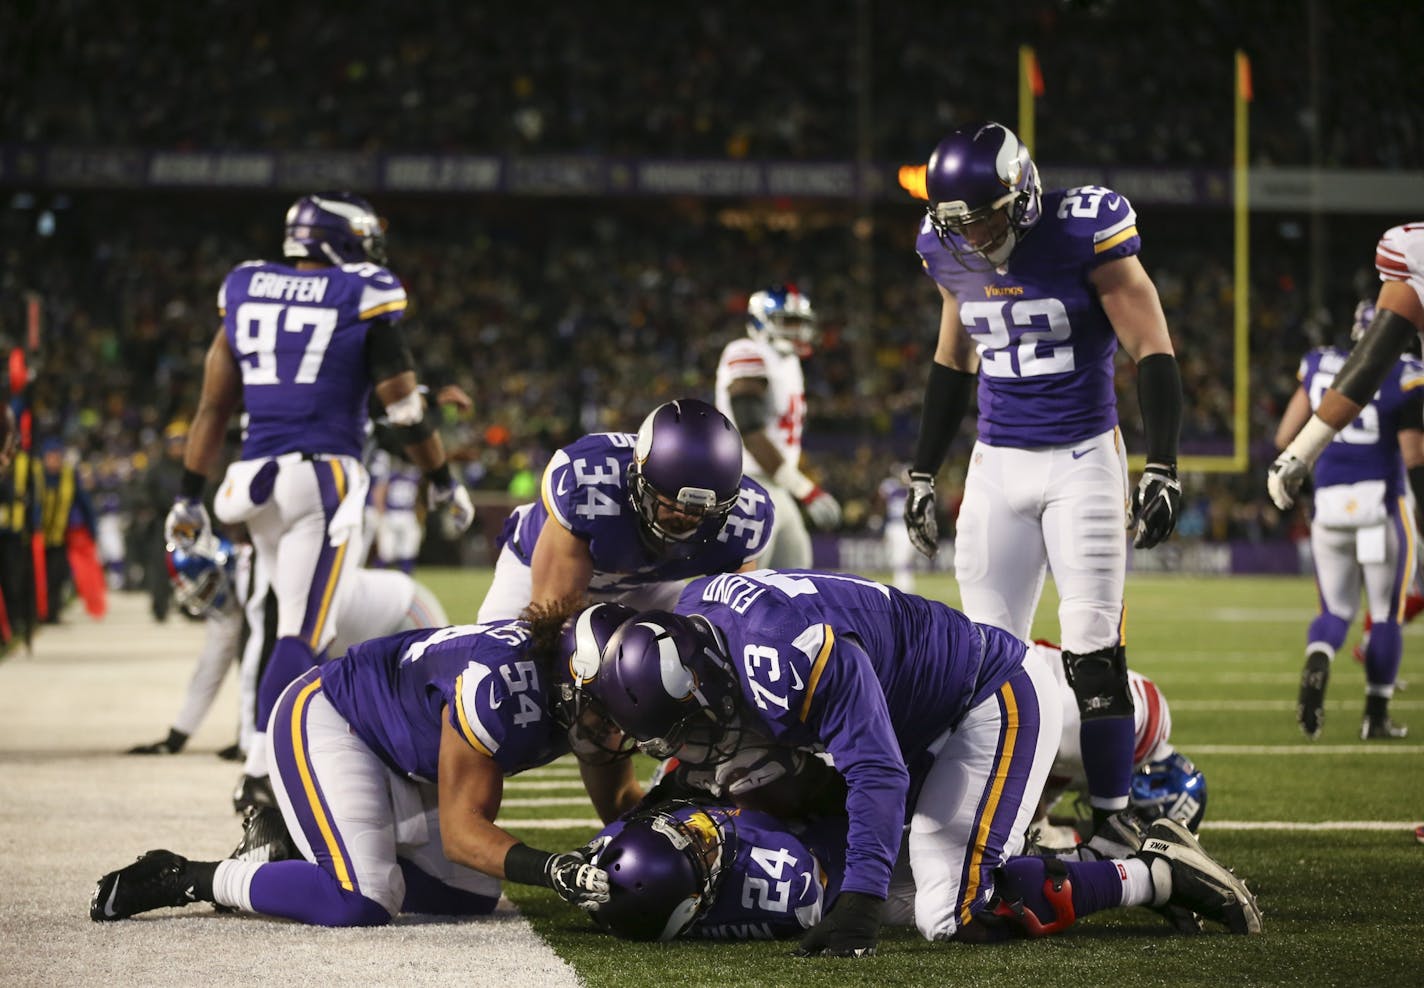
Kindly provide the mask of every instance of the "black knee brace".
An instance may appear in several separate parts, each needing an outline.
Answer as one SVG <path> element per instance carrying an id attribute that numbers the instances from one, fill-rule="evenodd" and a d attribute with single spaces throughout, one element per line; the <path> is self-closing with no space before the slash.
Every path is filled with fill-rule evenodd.
<path id="1" fill-rule="evenodd" d="M 1119 645 L 1082 654 L 1063 651 L 1062 658 L 1067 680 L 1074 692 L 1082 720 L 1107 717 L 1133 716 L 1134 710 L 1129 688 L 1128 673 L 1124 647 Z"/>

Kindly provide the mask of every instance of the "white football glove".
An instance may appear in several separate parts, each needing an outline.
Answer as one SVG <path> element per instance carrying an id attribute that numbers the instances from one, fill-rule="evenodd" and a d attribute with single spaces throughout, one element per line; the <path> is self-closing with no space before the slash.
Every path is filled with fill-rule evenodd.
<path id="1" fill-rule="evenodd" d="M 201 538 L 207 535 L 211 530 L 211 523 L 201 498 L 189 498 L 178 496 L 165 519 L 164 530 L 165 538 L 167 542 L 181 549 L 188 550 Z"/>
<path id="2" fill-rule="evenodd" d="M 842 510 L 838 501 L 828 492 L 816 485 L 800 502 L 808 518 L 814 527 L 820 530 L 833 530 L 839 526 L 842 518 Z"/>
<path id="3" fill-rule="evenodd" d="M 1151 548 L 1162 542 L 1173 532 L 1179 514 L 1182 491 L 1175 464 L 1149 463 L 1145 467 L 1139 483 L 1132 496 L 1129 528 L 1135 531 L 1134 548 Z"/>
<path id="4" fill-rule="evenodd" d="M 428 490 L 427 503 L 431 512 L 437 515 L 443 537 L 449 540 L 458 539 L 471 525 L 476 514 L 468 492 L 462 483 L 456 482 L 449 486 L 431 483 Z"/>
<path id="5" fill-rule="evenodd" d="M 928 558 L 933 559 L 937 551 L 939 536 L 936 509 L 935 484 L 933 474 L 912 472 L 909 475 L 911 483 L 905 509 L 905 521 L 911 542 L 918 551 Z"/>
<path id="6" fill-rule="evenodd" d="M 610 900 L 608 873 L 595 865 L 586 863 L 585 853 L 581 850 L 552 855 L 546 866 L 546 879 L 549 886 L 564 900 L 585 910 L 592 910 Z"/>
<path id="7" fill-rule="evenodd" d="M 1269 467 L 1267 478 L 1267 487 L 1270 498 L 1280 510 L 1285 511 L 1292 507 L 1306 478 L 1310 472 L 1310 466 L 1288 450 L 1281 453 Z"/>

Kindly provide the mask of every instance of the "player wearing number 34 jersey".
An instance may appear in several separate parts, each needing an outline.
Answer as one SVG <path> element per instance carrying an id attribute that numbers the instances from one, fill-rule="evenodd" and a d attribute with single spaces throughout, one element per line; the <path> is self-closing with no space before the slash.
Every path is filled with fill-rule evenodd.
<path id="1" fill-rule="evenodd" d="M 955 538 L 955 570 L 968 616 L 1027 639 L 1047 568 L 1053 572 L 1061 599 L 1059 614 L 1064 664 L 1082 713 L 1082 747 L 1096 821 L 1127 806 L 1133 751 L 1132 708 L 1123 649 L 1125 526 L 1133 525 L 1138 547 L 1151 547 L 1171 535 L 1180 499 L 1176 465 L 1182 398 L 1178 367 L 1156 289 L 1136 256 L 1140 247 L 1136 215 L 1127 199 L 1109 188 L 1090 186 L 1044 193 L 1028 149 L 1005 126 L 986 122 L 956 130 L 937 146 L 926 169 L 927 212 L 916 247 L 943 300 L 939 337 L 928 380 L 906 511 L 906 524 L 917 549 L 932 557 L 938 545 L 933 482 L 965 413 L 977 373 L 978 427 Z M 1113 385 L 1115 352 L 1120 344 L 1138 364 L 1140 398 L 1148 448 L 1146 469 L 1131 499 Z"/>

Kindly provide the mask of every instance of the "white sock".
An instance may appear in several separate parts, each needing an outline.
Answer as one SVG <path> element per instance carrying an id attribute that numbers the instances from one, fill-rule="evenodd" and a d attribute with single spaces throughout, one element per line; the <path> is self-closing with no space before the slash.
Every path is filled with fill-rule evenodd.
<path id="1" fill-rule="evenodd" d="M 217 904 L 252 912 L 250 889 L 253 878 L 263 864 L 227 859 L 219 862 L 213 880 L 213 898 Z"/>
<path id="2" fill-rule="evenodd" d="M 266 732 L 254 732 L 250 740 L 244 767 L 244 773 L 249 776 L 258 777 L 265 777 L 269 774 L 268 757 L 268 740 Z"/>
<path id="3" fill-rule="evenodd" d="M 1136 857 L 1113 861 L 1118 867 L 1118 873 L 1123 883 L 1122 906 L 1134 906 L 1155 904 L 1156 894 L 1150 868 L 1144 861 Z"/>

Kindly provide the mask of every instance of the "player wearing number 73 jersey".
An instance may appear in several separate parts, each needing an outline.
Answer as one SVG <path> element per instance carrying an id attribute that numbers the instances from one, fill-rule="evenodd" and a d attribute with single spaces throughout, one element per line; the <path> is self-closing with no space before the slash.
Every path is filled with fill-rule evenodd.
<path id="1" fill-rule="evenodd" d="M 905 516 L 915 547 L 932 557 L 938 544 L 933 480 L 961 423 L 977 373 L 978 440 L 973 448 L 955 540 L 955 568 L 965 611 L 973 619 L 1027 638 L 1048 567 L 1060 593 L 1059 619 L 1064 663 L 1082 713 L 1082 746 L 1096 824 L 1127 806 L 1133 754 L 1133 722 L 1123 642 L 1126 525 L 1135 527 L 1137 547 L 1153 547 L 1173 531 L 1180 497 L 1176 466 L 1182 399 L 1179 370 L 1156 289 L 1136 256 L 1140 247 L 1136 215 L 1126 198 L 1107 188 L 1092 186 L 1043 193 L 1027 148 L 1006 127 L 986 121 L 951 133 L 934 151 L 925 174 L 929 210 L 916 247 L 943 300 L 939 338 L 928 381 Z M 1137 363 L 1148 463 L 1131 500 L 1114 393 L 1114 354 L 1120 344 Z"/>
<path id="2" fill-rule="evenodd" d="M 185 550 L 210 528 L 201 497 L 207 476 L 217 462 L 228 421 L 240 402 L 246 408 L 248 424 L 240 459 L 230 466 L 213 504 L 221 521 L 247 525 L 259 563 L 270 574 L 278 608 L 276 639 L 259 687 L 257 713 L 260 730 L 285 686 L 314 665 L 334 638 L 344 594 L 339 589 L 358 565 L 368 477 L 360 459 L 371 388 L 405 443 L 406 457 L 430 476 L 431 506 L 452 535 L 464 531 L 474 518 L 467 493 L 451 476 L 440 437 L 428 417 L 399 320 L 408 302 L 403 286 L 385 267 L 384 224 L 365 200 L 347 193 L 325 193 L 298 198 L 286 215 L 283 262 L 246 261 L 228 273 L 217 298 L 222 324 L 207 353 L 201 397 L 186 446 L 183 488 L 165 524 L 168 541 Z M 265 736 L 257 735 L 249 751 L 249 774 L 265 774 Z"/>

